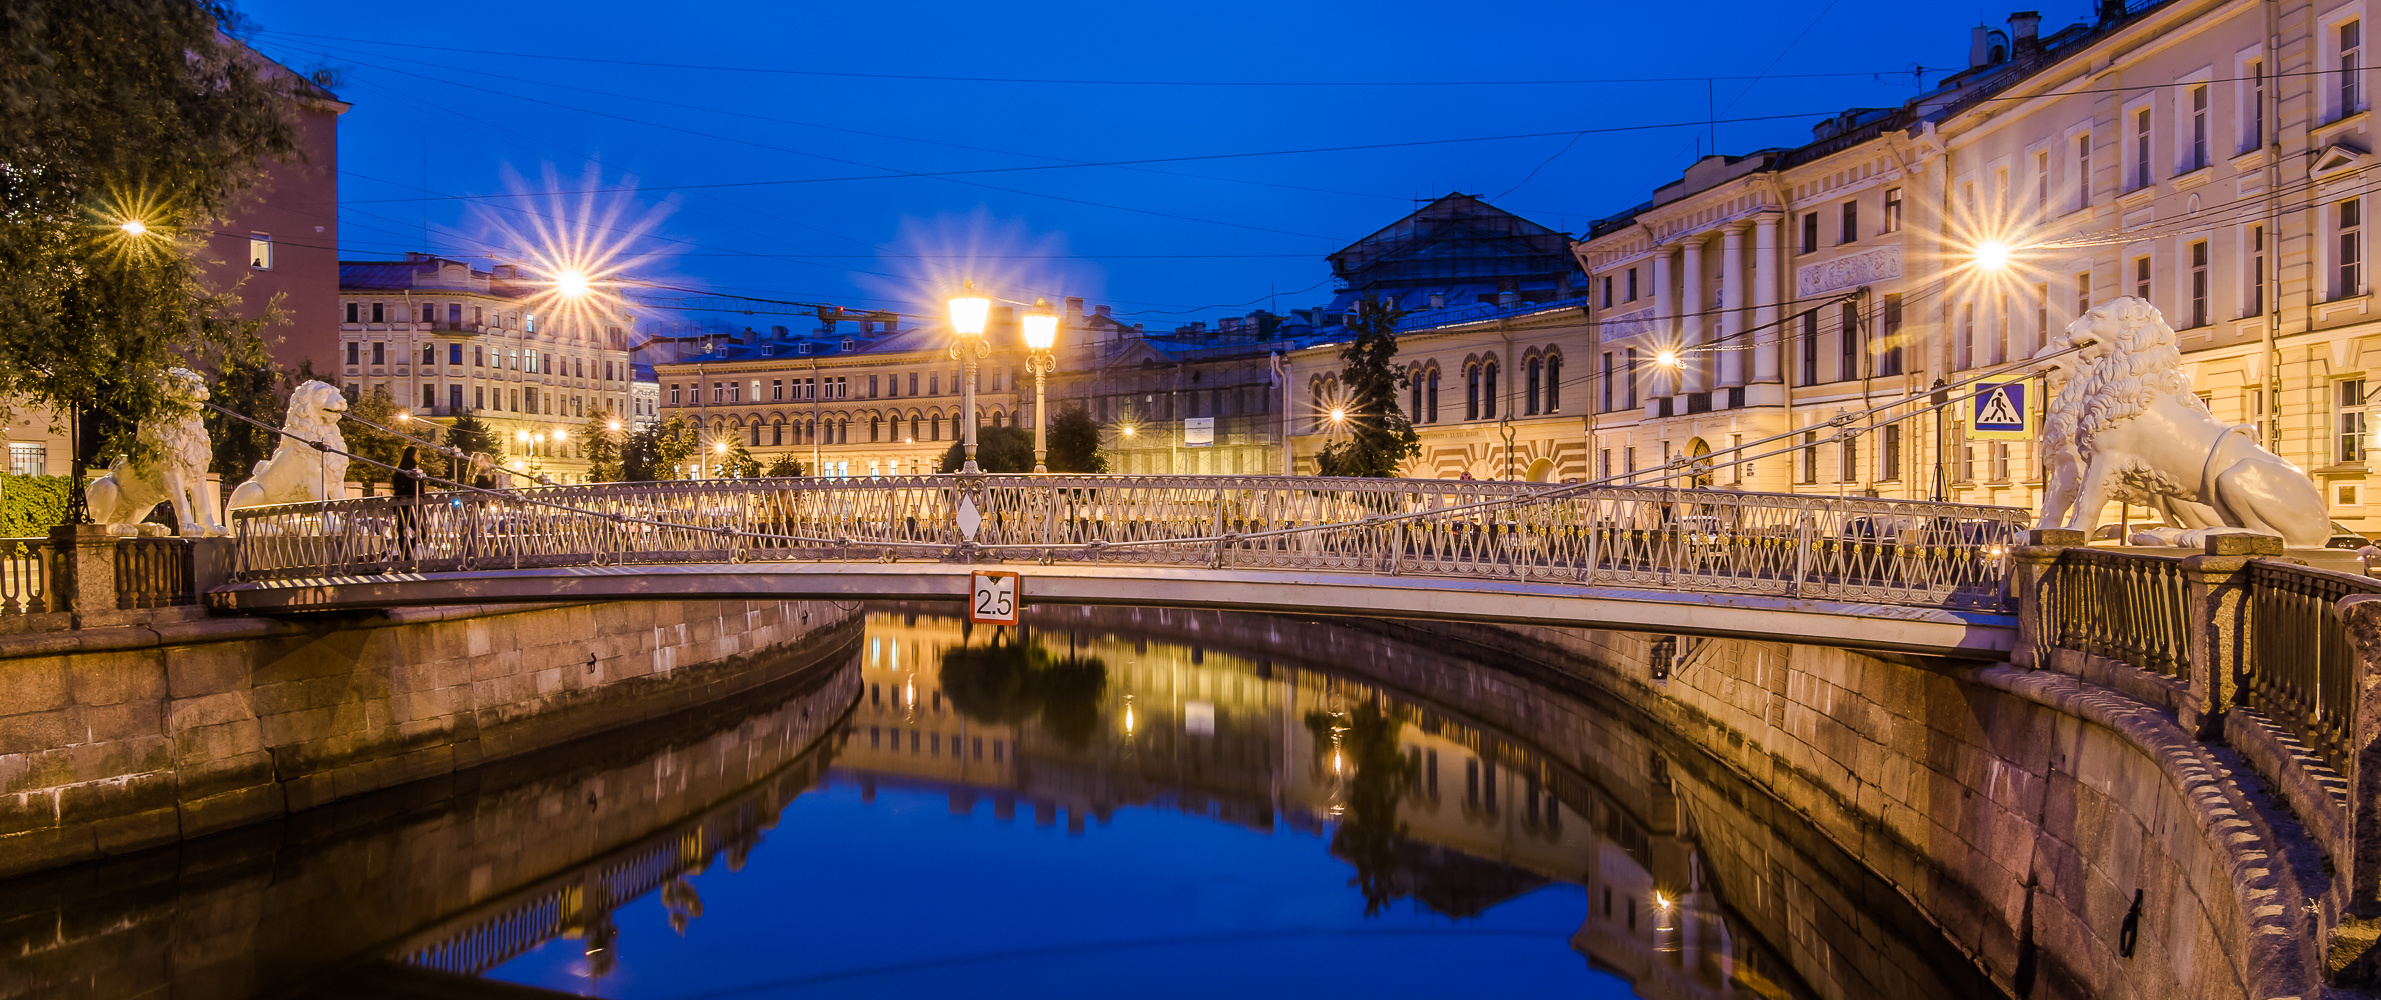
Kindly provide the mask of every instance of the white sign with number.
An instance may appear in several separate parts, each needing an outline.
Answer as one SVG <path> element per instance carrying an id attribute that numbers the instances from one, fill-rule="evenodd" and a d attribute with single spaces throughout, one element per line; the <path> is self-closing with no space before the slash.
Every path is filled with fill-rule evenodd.
<path id="1" fill-rule="evenodd" d="M 1021 606 L 1021 577 L 1018 573 L 995 571 L 976 571 L 971 574 L 968 617 L 971 622 L 979 624 L 1018 624 Z"/>

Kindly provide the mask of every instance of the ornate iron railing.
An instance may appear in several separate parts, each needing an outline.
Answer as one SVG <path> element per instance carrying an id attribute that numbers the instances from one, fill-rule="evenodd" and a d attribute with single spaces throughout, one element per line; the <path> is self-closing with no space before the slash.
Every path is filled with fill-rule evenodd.
<path id="1" fill-rule="evenodd" d="M 2334 609 L 2340 599 L 2353 594 L 2381 593 L 2381 581 L 2289 563 L 2261 559 L 2250 562 L 2253 656 L 2246 665 L 2240 685 L 2243 699 L 2277 725 L 2293 734 L 2344 777 L 2352 779 L 2355 755 L 2350 748 L 2357 720 L 2359 660 Z"/>
<path id="2" fill-rule="evenodd" d="M 47 538 L 0 538 L 0 615 L 20 615 L 39 614 L 56 610 L 51 581 L 51 544 Z"/>
<path id="3" fill-rule="evenodd" d="M 120 539 L 114 550 L 115 578 L 119 610 L 138 610 L 194 605 L 199 597 L 195 583 L 192 546 L 182 538 L 168 537 L 144 538 L 129 537 Z"/>
<path id="4" fill-rule="evenodd" d="M 236 510 L 236 581 L 311 579 L 371 572 L 425 573 L 517 568 L 774 561 L 1027 561 L 1334 571 L 1732 593 L 1992 610 L 2005 610 L 2004 557 L 2030 515 L 2015 508 L 1710 490 L 1274 476 L 989 476 L 836 481 L 805 479 L 608 484 L 489 493 L 466 491 Z"/>
<path id="5" fill-rule="evenodd" d="M 2185 680 L 2190 677 L 2192 621 L 2190 599 L 2179 558 L 2084 548 L 2063 549 L 2049 579 L 2045 599 L 2055 646 L 2122 661 L 2146 671 Z"/>

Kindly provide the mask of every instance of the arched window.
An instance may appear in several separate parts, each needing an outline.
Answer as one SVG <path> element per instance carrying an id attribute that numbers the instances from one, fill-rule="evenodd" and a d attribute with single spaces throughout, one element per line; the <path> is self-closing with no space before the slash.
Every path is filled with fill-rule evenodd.
<path id="1" fill-rule="evenodd" d="M 1423 412 L 1427 414 L 1427 421 L 1434 424 L 1439 421 L 1439 405 L 1440 371 L 1434 364 L 1429 371 Z"/>
<path id="2" fill-rule="evenodd" d="M 1557 353 L 1550 353 L 1545 360 L 1544 413 L 1554 414 L 1560 412 L 1560 396 L 1562 357 Z"/>
<path id="3" fill-rule="evenodd" d="M 749 446 L 759 446 L 761 442 L 761 425 L 756 421 L 749 426 Z"/>
<path id="4" fill-rule="evenodd" d="M 1525 415 L 1535 416 L 1539 413 L 1539 396 L 1543 372 L 1541 359 L 1533 357 L 1527 361 L 1524 397 Z"/>
<path id="5" fill-rule="evenodd" d="M 850 422 L 849 417 L 837 419 L 837 443 L 846 444 L 850 443 Z"/>
<path id="6" fill-rule="evenodd" d="M 1497 415 L 1497 388 L 1498 366 L 1494 360 L 1483 362 L 1481 376 L 1482 389 L 1481 398 L 1482 419 L 1495 419 Z"/>
<path id="7" fill-rule="evenodd" d="M 890 440 L 896 442 L 902 441 L 903 435 L 903 418 L 899 413 L 895 413 L 890 418 L 889 426 Z"/>
<path id="8" fill-rule="evenodd" d="M 942 428 L 943 420 L 939 413 L 931 416 L 931 431 L 930 440 L 934 441 L 938 441 L 942 440 Z"/>
<path id="9" fill-rule="evenodd" d="M 1420 423 L 1424 422 L 1422 417 L 1423 379 L 1422 373 L 1418 370 L 1411 373 L 1409 378 L 1410 398 L 1408 413 L 1412 423 Z"/>
<path id="10" fill-rule="evenodd" d="M 1467 366 L 1467 378 L 1465 416 L 1466 421 L 1480 419 L 1481 387 L 1481 365 Z"/>
<path id="11" fill-rule="evenodd" d="M 876 443 L 882 440 L 881 435 L 883 422 L 881 417 L 872 416 L 869 421 L 869 443 Z"/>
<path id="12" fill-rule="evenodd" d="M 994 409 L 991 419 L 991 426 L 996 429 L 1004 427 L 1004 414 L 1000 411 Z"/>
<path id="13" fill-rule="evenodd" d="M 784 436 L 785 426 L 781 420 L 771 423 L 771 445 L 780 446 L 784 444 Z"/>

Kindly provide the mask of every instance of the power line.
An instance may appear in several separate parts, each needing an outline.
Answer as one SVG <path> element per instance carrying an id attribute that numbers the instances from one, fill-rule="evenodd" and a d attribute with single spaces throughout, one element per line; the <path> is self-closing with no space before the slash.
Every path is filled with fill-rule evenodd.
<path id="1" fill-rule="evenodd" d="M 833 78 L 935 82 L 1107 86 L 1278 88 L 1543 86 L 1640 84 L 1693 82 L 1708 80 L 1818 79 L 1895 76 L 1915 72 L 1911 68 L 1886 71 L 1849 71 L 1755 76 L 1723 75 L 1489 80 L 1389 81 L 1374 80 L 1284 81 L 1167 80 L 1036 78 L 874 73 L 674 63 L 462 48 L 258 29 L 257 34 L 517 59 L 537 59 L 632 67 Z"/>

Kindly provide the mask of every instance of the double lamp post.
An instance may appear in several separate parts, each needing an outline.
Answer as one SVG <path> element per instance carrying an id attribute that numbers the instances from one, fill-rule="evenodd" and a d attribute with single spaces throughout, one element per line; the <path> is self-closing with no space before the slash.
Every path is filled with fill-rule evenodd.
<path id="1" fill-rule="evenodd" d="M 988 349 L 985 333 L 991 305 L 990 300 L 976 293 L 970 280 L 960 295 L 949 299 L 948 312 L 955 340 L 950 354 L 962 362 L 963 422 L 963 474 L 980 474 L 977 458 L 977 423 L 976 387 L 980 362 Z M 1054 348 L 1059 318 L 1042 298 L 1019 318 L 1028 354 L 1027 362 L 1035 383 L 1035 474 L 1047 474 L 1045 392 L 1047 376 L 1055 367 Z"/>

